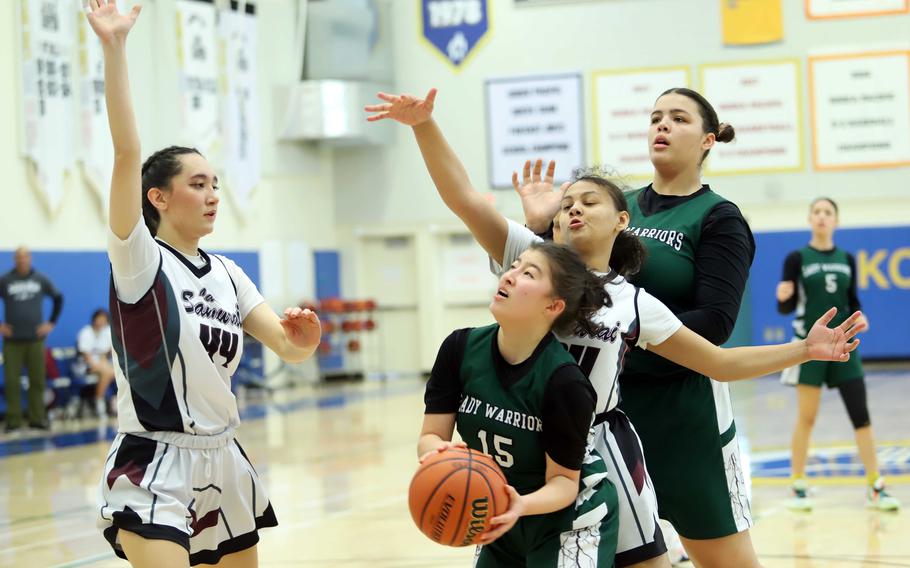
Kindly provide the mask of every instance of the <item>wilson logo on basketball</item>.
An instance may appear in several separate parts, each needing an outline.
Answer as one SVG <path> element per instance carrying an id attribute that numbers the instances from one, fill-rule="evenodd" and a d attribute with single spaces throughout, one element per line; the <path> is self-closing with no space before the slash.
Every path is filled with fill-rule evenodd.
<path id="1" fill-rule="evenodd" d="M 434 542 L 448 546 L 460 547 L 479 543 L 480 538 L 489 528 L 490 519 L 505 512 L 510 506 L 506 479 L 500 468 L 491 456 L 465 447 L 452 447 L 425 457 L 411 481 L 408 496 L 408 503 L 411 516 L 419 530 Z"/>
<path id="2" fill-rule="evenodd" d="M 462 541 L 461 546 L 465 546 L 473 543 L 474 538 L 485 531 L 486 525 L 486 519 L 489 507 L 489 501 L 487 497 L 472 500 L 471 519 L 468 524 L 468 528 Z"/>

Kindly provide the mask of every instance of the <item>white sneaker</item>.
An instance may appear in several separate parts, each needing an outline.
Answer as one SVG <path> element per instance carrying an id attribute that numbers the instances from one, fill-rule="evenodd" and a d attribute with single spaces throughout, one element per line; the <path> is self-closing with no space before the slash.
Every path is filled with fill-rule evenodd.
<path id="1" fill-rule="evenodd" d="M 790 502 L 788 504 L 788 509 L 795 511 L 801 511 L 808 512 L 812 510 L 813 506 L 812 500 L 808 497 L 808 482 L 804 479 L 799 479 L 794 481 L 791 487 L 792 495 Z"/>
<path id="2" fill-rule="evenodd" d="M 897 511 L 900 507 L 900 501 L 886 492 L 885 487 L 884 478 L 879 477 L 874 484 L 867 491 L 867 495 L 866 504 L 867 508 L 882 511 Z"/>
<path id="3" fill-rule="evenodd" d="M 105 419 L 108 417 L 107 406 L 105 401 L 102 397 L 102 399 L 95 399 L 95 408 L 97 416 L 101 419 Z"/>

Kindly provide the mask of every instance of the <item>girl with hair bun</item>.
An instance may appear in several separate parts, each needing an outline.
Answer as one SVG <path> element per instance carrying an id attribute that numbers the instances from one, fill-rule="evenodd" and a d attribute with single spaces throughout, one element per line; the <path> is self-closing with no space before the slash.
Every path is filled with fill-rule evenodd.
<path id="1" fill-rule="evenodd" d="M 512 182 L 521 196 L 527 214 L 529 208 L 538 212 L 545 228 L 554 218 L 560 241 L 572 247 L 583 260 L 587 269 L 605 278 L 610 302 L 599 309 L 596 319 L 603 329 L 594 333 L 580 328 L 558 336 L 590 381 L 597 395 L 593 439 L 585 466 L 598 468 L 617 491 L 618 507 L 587 509 L 580 498 L 573 526 L 577 533 L 564 540 L 577 548 L 574 558 L 600 557 L 604 547 L 616 548 L 616 566 L 670 566 L 659 527 L 654 494 L 637 434 L 619 405 L 618 379 L 631 350 L 637 349 L 679 369 L 658 384 L 663 387 L 672 380 L 682 385 L 704 381 L 709 388 L 677 408 L 671 404 L 678 390 L 666 396 L 658 389 L 654 397 L 660 404 L 649 420 L 671 423 L 679 431 L 666 433 L 680 449 L 710 443 L 713 461 L 677 463 L 673 469 L 691 485 L 679 490 L 698 493 L 699 484 L 680 470 L 711 468 L 709 481 L 723 480 L 728 520 L 732 516 L 716 415 L 712 414 L 713 425 L 703 416 L 693 416 L 689 406 L 714 412 L 712 384 L 704 375 L 723 381 L 756 377 L 786 367 L 785 360 L 804 358 L 825 359 L 832 353 L 795 351 L 788 345 L 721 349 L 689 328 L 686 321 L 644 288 L 632 284 L 628 279 L 655 262 L 644 258 L 647 240 L 630 229 L 630 212 L 639 210 L 614 183 L 594 173 L 582 172 L 557 192 L 553 191 L 554 162 L 541 179 L 542 162 L 538 160 L 533 170 L 526 162 L 521 185 L 516 172 Z M 424 100 L 408 95 L 378 94 L 385 103 L 367 106 L 365 110 L 376 113 L 367 120 L 391 119 L 411 127 L 429 172 L 443 201 L 464 223 L 498 266 L 509 267 L 540 239 L 524 226 L 506 218 L 472 186 L 463 166 L 432 117 L 436 93 L 433 88 Z M 659 117 L 652 123 L 652 138 L 667 146 L 676 145 L 674 160 L 695 170 L 714 141 L 715 133 L 704 134 L 698 109 L 685 97 L 676 94 L 658 99 Z M 758 564 L 747 535 L 732 546 L 722 546 L 726 555 L 716 558 L 699 548 L 698 564 L 708 557 L 712 566 L 749 566 Z M 678 244 L 688 263 L 693 257 L 692 226 L 699 226 L 698 218 L 672 230 L 655 231 L 652 240 Z M 692 294 L 694 268 L 662 261 L 666 266 L 659 290 L 677 285 Z M 705 187 L 693 190 L 699 196 L 682 202 L 685 218 L 710 213 L 714 204 L 727 203 Z M 842 334 L 850 338 L 862 329 L 857 312 L 835 331 L 825 326 L 834 313 L 833 309 L 815 323 L 810 335 Z M 684 513 L 697 518 L 710 504 L 701 503 Z M 602 530 L 605 519 L 619 531 L 619 538 Z M 751 234 L 739 215 L 745 240 L 751 244 Z M 600 525 L 603 538 L 583 529 Z M 674 181 L 671 169 L 666 169 L 667 180 Z M 641 383 L 653 380 L 649 375 L 640 378 Z M 747 273 L 751 254 L 744 260 Z M 673 125 L 677 118 L 687 126 Z M 840 354 L 833 360 L 847 360 Z"/>
<path id="2" fill-rule="evenodd" d="M 656 511 L 678 531 L 687 552 L 699 567 L 759 567 L 748 531 L 753 522 L 745 488 L 728 387 L 714 377 L 687 368 L 642 349 L 632 349 L 620 378 L 622 398 L 621 406 L 640 436 L 657 503 L 650 502 L 648 489 L 619 504 L 628 518 L 645 519 L 643 530 L 621 530 L 617 566 L 667 566 L 658 558 L 666 548 L 659 528 L 652 527 L 650 519 Z M 648 254 L 641 270 L 630 279 L 668 306 L 687 327 L 717 346 L 730 337 L 738 314 L 755 249 L 752 233 L 737 206 L 713 191 L 701 178 L 703 163 L 716 143 L 734 140 L 734 127 L 720 122 L 714 108 L 699 92 L 686 88 L 672 88 L 659 95 L 652 109 L 648 133 L 649 155 L 655 172 L 652 184 L 627 194 L 630 217 L 628 231 L 640 238 Z M 535 178 L 518 187 L 529 229 L 543 233 L 558 208 L 559 192 L 539 177 L 540 163 Z M 618 449 L 623 455 L 638 451 L 630 445 Z"/>

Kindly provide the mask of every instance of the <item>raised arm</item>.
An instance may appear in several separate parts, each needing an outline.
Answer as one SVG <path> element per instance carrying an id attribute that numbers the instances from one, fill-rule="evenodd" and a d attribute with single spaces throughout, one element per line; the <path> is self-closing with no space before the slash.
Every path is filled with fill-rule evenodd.
<path id="1" fill-rule="evenodd" d="M 500 262 L 508 235 L 508 225 L 506 220 L 485 197 L 474 189 L 463 165 L 447 141 L 438 125 L 431 117 L 437 90 L 431 89 L 424 100 L 408 95 L 393 95 L 379 92 L 378 97 L 386 103 L 366 106 L 365 111 L 376 113 L 368 117 L 368 121 L 391 119 L 411 127 L 428 171 L 439 193 L 447 207 L 461 219 L 479 243 L 491 257 Z"/>
<path id="2" fill-rule="evenodd" d="M 126 39 L 141 10 L 141 6 L 134 6 L 128 14 L 122 14 L 118 12 L 115 0 L 89 0 L 87 18 L 92 28 L 101 41 L 104 55 L 105 77 L 105 94 L 109 123 L 114 149 L 114 163 L 112 176 L 109 209 L 109 221 L 111 229 L 118 238 L 125 240 L 137 223 L 141 214 L 141 158 L 140 143 L 131 98 L 127 68 L 126 49 Z"/>
<path id="3" fill-rule="evenodd" d="M 667 359 L 719 381 L 731 381 L 761 376 L 812 360 L 843 362 L 849 360 L 850 354 L 859 344 L 859 340 L 853 340 L 856 334 L 865 329 L 865 324 L 861 322 L 862 312 L 856 312 L 835 329 L 826 327 L 837 311 L 833 308 L 815 322 L 806 339 L 778 345 L 719 348 L 684 326 L 662 343 L 648 346 L 648 349 Z"/>

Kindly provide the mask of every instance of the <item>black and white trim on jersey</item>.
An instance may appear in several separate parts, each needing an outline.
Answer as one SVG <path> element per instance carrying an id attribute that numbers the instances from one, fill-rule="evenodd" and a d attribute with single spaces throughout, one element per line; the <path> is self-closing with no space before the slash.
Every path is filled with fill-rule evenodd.
<path id="1" fill-rule="evenodd" d="M 149 432 L 168 431 L 202 435 L 216 434 L 239 425 L 239 416 L 235 398 L 231 391 L 231 377 L 242 355 L 243 320 L 263 299 L 250 280 L 236 264 L 223 256 L 199 251 L 200 263 L 194 263 L 168 243 L 153 238 L 141 221 L 125 241 L 110 233 L 109 243 L 112 271 L 110 302 L 112 337 L 118 393 L 118 421 L 121 432 Z"/>

